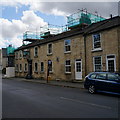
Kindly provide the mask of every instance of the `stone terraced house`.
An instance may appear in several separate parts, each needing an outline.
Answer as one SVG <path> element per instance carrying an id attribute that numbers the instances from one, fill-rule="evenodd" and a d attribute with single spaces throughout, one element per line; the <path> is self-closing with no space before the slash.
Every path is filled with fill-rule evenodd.
<path id="1" fill-rule="evenodd" d="M 15 73 L 16 77 L 36 78 L 45 80 L 49 78 L 49 79 L 54 80 L 78 81 L 84 80 L 84 77 L 89 73 L 95 71 L 109 71 L 113 72 L 117 71 L 120 72 L 120 17 L 118 16 L 107 19 L 88 25 L 84 24 L 80 24 L 76 26 L 65 32 L 55 35 L 47 34 L 49 35 L 44 36 L 44 39 L 37 40 L 33 40 L 35 42 L 32 42 L 26 45 L 22 45 L 22 46 L 15 50 Z M 29 39 L 29 41 L 31 40 L 33 39 Z"/>

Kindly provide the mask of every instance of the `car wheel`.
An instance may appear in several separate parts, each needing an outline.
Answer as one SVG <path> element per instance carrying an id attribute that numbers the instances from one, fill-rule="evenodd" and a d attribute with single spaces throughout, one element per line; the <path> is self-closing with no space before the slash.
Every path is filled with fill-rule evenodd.
<path id="1" fill-rule="evenodd" d="M 92 94 L 94 94 L 95 93 L 95 89 L 94 85 L 90 85 L 88 89 L 88 91 Z"/>

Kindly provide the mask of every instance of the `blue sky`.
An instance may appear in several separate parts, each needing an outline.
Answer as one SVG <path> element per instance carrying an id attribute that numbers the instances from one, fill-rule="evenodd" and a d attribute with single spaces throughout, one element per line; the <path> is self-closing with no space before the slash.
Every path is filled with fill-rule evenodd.
<path id="1" fill-rule="evenodd" d="M 17 20 L 21 19 L 21 18 L 23 15 L 23 11 L 25 11 L 29 10 L 29 6 L 26 6 L 24 5 L 22 6 L 18 8 L 17 8 L 13 6 L 8 6 L 2 7 L 2 17 L 11 21 L 11 20 L 16 19 Z M 65 25 L 66 23 L 65 17 L 61 16 L 57 16 L 50 14 L 46 14 L 42 13 L 39 11 L 38 11 L 34 13 L 42 18 L 48 23 L 55 25 Z"/>
<path id="2" fill-rule="evenodd" d="M 0 3 L 0 14 L 1 12 L 0 21 L 0 26 L 1 30 L 0 35 L 1 40 L 0 41 L 0 48 L 5 47 L 6 47 L 10 44 L 11 44 L 16 47 L 18 47 L 22 45 L 22 40 L 23 34 L 26 30 L 33 31 L 37 30 L 38 32 L 40 29 L 40 27 L 42 27 L 48 24 L 63 26 L 63 25 L 67 24 L 66 16 L 74 13 L 78 11 L 78 9 L 86 8 L 88 11 L 93 13 L 97 10 L 98 14 L 104 17 L 109 18 L 110 14 L 114 14 L 112 15 L 114 16 L 118 15 L 118 3 L 116 2 L 39 2 L 36 0 L 1 0 Z"/>

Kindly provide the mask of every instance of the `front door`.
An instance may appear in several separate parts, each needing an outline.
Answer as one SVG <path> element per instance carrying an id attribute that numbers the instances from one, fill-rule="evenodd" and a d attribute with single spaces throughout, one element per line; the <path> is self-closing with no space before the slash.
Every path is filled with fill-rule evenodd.
<path id="1" fill-rule="evenodd" d="M 107 71 L 111 72 L 115 72 L 116 70 L 115 55 L 114 57 L 114 55 L 111 55 L 107 56 Z"/>
<path id="2" fill-rule="evenodd" d="M 27 79 L 31 79 L 32 77 L 32 60 L 31 59 L 29 60 L 28 58 L 27 62 L 28 60 L 28 73 L 26 77 Z"/>
<path id="3" fill-rule="evenodd" d="M 77 60 L 75 62 L 75 79 L 77 80 L 81 80 L 82 78 L 82 63 L 81 59 Z"/>

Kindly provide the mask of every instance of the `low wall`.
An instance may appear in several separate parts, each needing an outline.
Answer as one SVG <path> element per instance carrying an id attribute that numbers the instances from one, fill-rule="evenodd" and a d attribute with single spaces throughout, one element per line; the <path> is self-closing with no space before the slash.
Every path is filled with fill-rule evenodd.
<path id="1" fill-rule="evenodd" d="M 7 67 L 6 70 L 6 77 L 15 77 L 15 67 Z"/>

